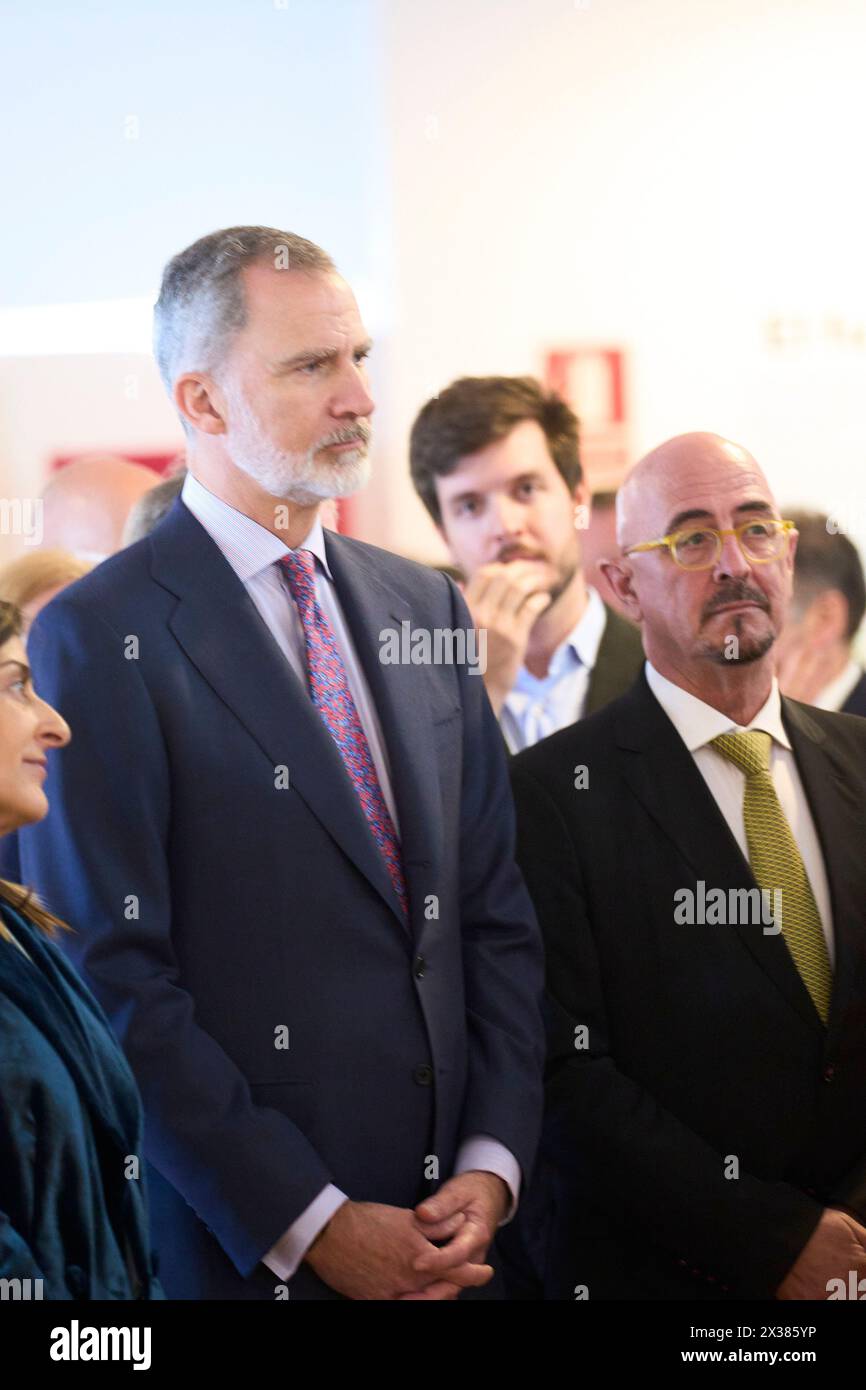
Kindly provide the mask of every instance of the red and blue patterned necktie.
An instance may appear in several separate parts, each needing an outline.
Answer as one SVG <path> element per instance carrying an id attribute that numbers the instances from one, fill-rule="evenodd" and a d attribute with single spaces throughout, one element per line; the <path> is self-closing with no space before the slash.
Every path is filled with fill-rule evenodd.
<path id="1" fill-rule="evenodd" d="M 309 681 L 313 702 L 335 742 L 354 786 L 404 912 L 408 916 L 408 899 L 400 843 L 382 791 L 370 750 L 350 689 L 345 668 L 331 626 L 316 599 L 314 578 L 315 560 L 311 551 L 297 549 L 278 562 L 283 569 L 300 617 L 304 633 Z"/>

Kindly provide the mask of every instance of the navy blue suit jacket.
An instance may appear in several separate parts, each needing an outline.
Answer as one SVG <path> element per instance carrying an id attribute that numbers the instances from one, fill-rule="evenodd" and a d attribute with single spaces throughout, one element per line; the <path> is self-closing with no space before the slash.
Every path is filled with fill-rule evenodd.
<path id="1" fill-rule="evenodd" d="M 411 907 L 408 927 L 335 744 L 241 583 L 205 531 L 180 500 L 154 533 L 65 590 L 37 619 L 28 643 L 37 691 L 64 713 L 74 732 L 71 745 L 51 760 L 48 819 L 20 833 L 21 874 L 56 912 L 81 929 L 67 946 L 111 1018 L 140 1086 L 146 1114 L 145 1151 L 152 1162 L 151 1207 L 161 1278 L 169 1298 L 273 1298 L 278 1280 L 258 1262 L 329 1181 L 355 1199 L 410 1207 L 432 1188 L 425 1175 L 449 1176 L 460 1141 L 476 1133 L 494 1136 L 515 1155 L 525 1176 L 533 1163 L 541 1112 L 541 951 L 536 919 L 513 856 L 513 811 L 501 738 L 480 678 L 464 665 L 382 665 L 379 633 L 386 628 L 456 629 L 472 622 L 456 588 L 444 576 L 360 542 L 325 532 L 329 566 L 379 714 L 391 764 Z M 330 1293 L 304 1264 L 291 1282 L 292 1297 L 327 1297 Z"/>

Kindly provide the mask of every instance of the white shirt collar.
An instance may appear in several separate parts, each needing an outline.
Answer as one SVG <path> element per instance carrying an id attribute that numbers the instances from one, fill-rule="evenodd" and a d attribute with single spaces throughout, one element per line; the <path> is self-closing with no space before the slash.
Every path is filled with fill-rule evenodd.
<path id="1" fill-rule="evenodd" d="M 645 667 L 646 678 L 652 692 L 674 725 L 690 752 L 694 752 L 708 744 L 720 734 L 744 728 L 761 730 L 771 735 L 774 741 L 790 750 L 791 744 L 781 719 L 781 700 L 777 680 L 773 679 L 771 690 L 766 702 L 747 726 L 738 726 L 726 715 L 664 677 L 647 661 Z"/>
<path id="2" fill-rule="evenodd" d="M 597 592 L 588 586 L 588 601 L 580 620 L 553 653 L 546 676 L 540 678 L 533 676 L 525 666 L 521 666 L 514 686 L 506 699 L 518 718 L 531 699 L 536 697 L 538 687 L 557 682 L 560 678 L 584 665 L 589 672 L 595 665 L 607 617 L 606 609 Z"/>
<path id="3" fill-rule="evenodd" d="M 274 534 L 209 491 L 201 482 L 188 472 L 181 493 L 181 500 L 213 539 L 241 581 L 245 583 L 291 552 L 290 548 Z M 307 535 L 297 548 L 310 550 L 316 557 L 325 573 L 332 578 L 327 561 L 322 523 L 317 515 Z"/>
<path id="4" fill-rule="evenodd" d="M 851 659 L 839 675 L 822 689 L 812 703 L 818 708 L 830 711 L 840 711 L 863 675 L 863 669 L 855 660 Z"/>

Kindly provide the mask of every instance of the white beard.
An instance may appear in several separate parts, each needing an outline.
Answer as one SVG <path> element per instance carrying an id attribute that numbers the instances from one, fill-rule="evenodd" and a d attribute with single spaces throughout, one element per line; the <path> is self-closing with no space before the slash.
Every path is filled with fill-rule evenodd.
<path id="1" fill-rule="evenodd" d="M 348 496 L 363 488 L 369 480 L 371 468 L 366 441 L 359 441 L 356 449 L 342 451 L 334 462 L 319 456 L 324 444 L 342 442 L 342 436 L 352 436 L 364 426 L 344 427 L 314 444 L 304 453 L 279 449 L 265 433 L 244 398 L 232 390 L 229 394 L 231 429 L 231 460 L 270 495 L 300 506 L 311 506 L 324 499 Z"/>

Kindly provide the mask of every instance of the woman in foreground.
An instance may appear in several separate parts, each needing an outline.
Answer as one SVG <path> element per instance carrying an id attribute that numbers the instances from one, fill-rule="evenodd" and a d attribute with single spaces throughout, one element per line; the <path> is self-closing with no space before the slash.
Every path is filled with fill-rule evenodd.
<path id="1" fill-rule="evenodd" d="M 65 1300 L 152 1299 L 165 1297 L 156 1279 L 148 1241 L 141 1141 L 141 1108 L 135 1083 L 103 1012 L 51 938 L 68 929 L 24 888 L 0 879 L 0 1280 L 18 1280 L 13 1297 Z M 34 693 L 21 637 L 22 615 L 13 605 L 0 601 L 0 835 L 44 818 L 49 808 L 43 787 L 49 756 L 57 756 L 71 735 L 62 717 Z"/>

